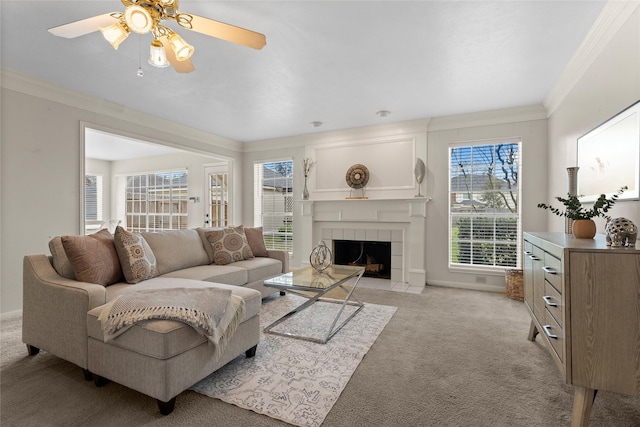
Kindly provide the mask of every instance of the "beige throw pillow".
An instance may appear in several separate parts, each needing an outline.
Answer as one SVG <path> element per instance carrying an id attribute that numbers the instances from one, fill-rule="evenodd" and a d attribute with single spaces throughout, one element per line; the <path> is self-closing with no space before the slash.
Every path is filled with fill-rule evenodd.
<path id="1" fill-rule="evenodd" d="M 269 257 L 268 251 L 265 244 L 263 234 L 263 227 L 256 227 L 252 228 L 246 227 L 244 229 L 247 240 L 252 252 L 255 257 Z"/>
<path id="2" fill-rule="evenodd" d="M 212 247 L 214 254 L 214 263 L 218 265 L 225 265 L 234 262 L 252 258 L 254 257 L 246 237 L 243 226 L 238 226 L 205 232 L 208 241 Z"/>
<path id="3" fill-rule="evenodd" d="M 105 286 L 118 282 L 122 280 L 122 271 L 116 250 L 114 244 L 114 239 L 107 229 L 103 229 L 93 234 L 85 236 L 62 236 L 61 240 L 66 254 L 72 266 L 77 281 L 99 284 Z"/>
<path id="4" fill-rule="evenodd" d="M 117 226 L 114 236 L 114 243 L 125 278 L 128 283 L 134 284 L 154 277 L 157 273 L 157 261 L 149 245 L 144 238 L 139 234 L 127 231 L 122 226 Z"/>
<path id="5" fill-rule="evenodd" d="M 49 245 L 49 249 L 52 256 L 52 263 L 54 268 L 59 275 L 63 277 L 68 279 L 75 280 L 75 275 L 71 264 L 67 256 L 63 246 L 61 237 L 57 236 L 50 240 Z"/>

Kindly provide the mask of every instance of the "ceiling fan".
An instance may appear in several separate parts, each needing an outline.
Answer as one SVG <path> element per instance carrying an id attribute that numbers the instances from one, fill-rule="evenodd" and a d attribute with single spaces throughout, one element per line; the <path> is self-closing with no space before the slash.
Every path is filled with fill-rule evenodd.
<path id="1" fill-rule="evenodd" d="M 178 12 L 178 0 L 120 0 L 125 7 L 125 12 L 116 12 L 100 15 L 51 28 L 47 31 L 57 36 L 68 38 L 74 38 L 100 30 L 105 38 L 116 50 L 132 31 L 139 34 L 151 33 L 153 37 L 150 48 L 149 64 L 163 69 L 171 64 L 178 73 L 188 73 L 195 69 L 190 59 L 194 52 L 194 47 L 190 45 L 177 33 L 160 22 L 174 20 L 180 27 L 210 36 L 260 50 L 266 43 L 266 37 L 262 34 L 239 27 L 191 14 Z"/>

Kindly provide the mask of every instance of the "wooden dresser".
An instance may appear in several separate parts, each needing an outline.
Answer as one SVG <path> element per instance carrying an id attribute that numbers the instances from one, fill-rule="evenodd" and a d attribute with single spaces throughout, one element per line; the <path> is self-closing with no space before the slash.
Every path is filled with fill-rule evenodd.
<path id="1" fill-rule="evenodd" d="M 534 341 L 539 332 L 565 381 L 575 386 L 572 426 L 588 426 L 591 407 L 597 390 L 604 390 L 631 395 L 640 396 L 640 250 L 633 248 L 607 248 L 604 235 L 596 235 L 595 239 L 576 239 L 571 235 L 563 233 L 524 233 L 523 251 L 525 302 L 532 318 L 528 339 Z"/>

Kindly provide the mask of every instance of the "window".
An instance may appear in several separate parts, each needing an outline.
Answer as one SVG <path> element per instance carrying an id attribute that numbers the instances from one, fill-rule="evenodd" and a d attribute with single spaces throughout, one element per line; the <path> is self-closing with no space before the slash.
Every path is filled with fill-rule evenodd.
<path id="1" fill-rule="evenodd" d="M 187 228 L 188 178 L 187 170 L 178 170 L 170 171 L 130 175 L 126 177 L 126 229 L 133 231 L 157 231 Z"/>
<path id="2" fill-rule="evenodd" d="M 101 175 L 91 175 L 89 174 L 85 176 L 85 221 L 98 221 L 102 220 L 102 195 L 103 187 Z"/>
<path id="3" fill-rule="evenodd" d="M 103 202 L 102 198 L 103 190 L 103 179 L 102 175 L 88 174 L 85 177 L 85 211 L 85 234 L 90 234 L 99 230 L 104 225 L 103 216 Z"/>
<path id="4" fill-rule="evenodd" d="M 205 225 L 211 227 L 223 227 L 228 226 L 229 210 L 229 175 L 227 171 L 215 170 L 217 168 L 205 168 L 205 173 L 207 181 L 206 185 L 209 189 L 208 198 L 208 208 L 205 214 Z"/>
<path id="5" fill-rule="evenodd" d="M 263 233 L 267 249 L 279 249 L 293 252 L 293 197 L 292 193 L 293 187 L 293 160 L 264 163 L 258 163 L 254 165 L 254 225 L 263 227 Z"/>
<path id="6" fill-rule="evenodd" d="M 502 270 L 506 267 L 520 268 L 521 219 L 520 214 L 520 183 L 521 141 L 519 137 L 514 139 L 451 144 L 449 150 L 449 196 L 449 266 L 453 268 L 477 267 L 498 269 Z"/>

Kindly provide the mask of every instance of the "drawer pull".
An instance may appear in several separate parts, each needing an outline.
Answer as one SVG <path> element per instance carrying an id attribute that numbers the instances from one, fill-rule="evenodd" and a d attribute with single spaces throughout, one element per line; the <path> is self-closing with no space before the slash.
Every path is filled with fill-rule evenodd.
<path id="1" fill-rule="evenodd" d="M 550 332 L 551 326 L 552 325 L 543 325 L 543 327 L 544 331 L 548 338 L 553 339 L 558 339 L 558 336 Z"/>
<path id="2" fill-rule="evenodd" d="M 551 301 L 551 296 L 546 295 L 542 297 L 546 304 L 551 307 L 556 307 L 559 305 L 556 303 Z"/>
<path id="3" fill-rule="evenodd" d="M 542 268 L 545 272 L 550 274 L 554 275 L 558 274 L 556 273 L 558 272 L 551 267 L 547 266 L 543 266 Z"/>
<path id="4" fill-rule="evenodd" d="M 541 259 L 534 255 L 529 255 L 529 258 L 532 260 L 537 261 Z"/>
<path id="5" fill-rule="evenodd" d="M 526 255 L 530 255 L 533 253 L 530 251 L 524 251 L 524 254 Z"/>

